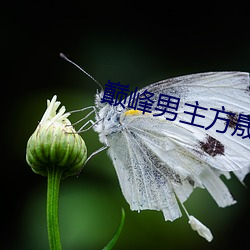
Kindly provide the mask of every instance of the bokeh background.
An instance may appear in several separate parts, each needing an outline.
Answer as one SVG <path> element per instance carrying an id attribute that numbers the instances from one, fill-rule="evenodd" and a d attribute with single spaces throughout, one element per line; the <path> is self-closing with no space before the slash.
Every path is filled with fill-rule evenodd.
<path id="1" fill-rule="evenodd" d="M 1 192 L 2 196 L 1 209 L 1 249 L 47 250 L 48 246 L 46 226 L 46 178 L 33 173 L 25 161 L 26 142 L 35 129 L 46 107 L 46 99 L 51 99 L 55 93 L 68 111 L 93 105 L 97 86 L 92 80 L 58 56 L 62 51 L 104 85 L 109 79 L 124 84 L 129 84 L 131 89 L 171 77 L 198 72 L 229 70 L 250 71 L 249 21 L 248 6 L 236 2 L 219 5 L 217 1 L 186 3 L 147 1 L 140 2 L 132 1 L 44 1 L 38 2 L 14 1 L 6 2 L 1 4 L 1 58 L 1 127 L 2 141 Z M 196 190 L 186 203 L 187 209 L 211 229 L 214 239 L 210 244 L 189 228 L 186 215 L 173 222 L 165 222 L 161 212 L 153 211 L 132 212 L 122 196 L 116 174 L 105 151 L 90 159 L 79 177 L 72 177 L 62 180 L 60 194 L 60 225 L 63 250 L 102 249 L 111 238 L 119 224 L 122 206 L 126 211 L 126 219 L 122 233 L 114 249 L 193 249 L 226 249 L 233 245 L 240 249 L 249 249 L 249 196 L 250 177 L 245 178 L 246 188 L 234 178 L 225 181 L 238 202 L 233 206 L 223 209 L 218 207 L 205 190 Z M 89 154 L 102 146 L 94 132 L 90 131 L 82 134 L 87 145 Z M 85 114 L 72 115 L 71 121 L 76 121 Z"/>

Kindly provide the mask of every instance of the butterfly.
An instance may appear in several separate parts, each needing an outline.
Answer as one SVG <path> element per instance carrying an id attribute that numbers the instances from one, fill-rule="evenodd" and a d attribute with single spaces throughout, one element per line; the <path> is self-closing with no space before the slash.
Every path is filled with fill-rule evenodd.
<path id="1" fill-rule="evenodd" d="M 96 95 L 96 105 L 97 111 L 96 118 L 98 122 L 93 128 L 99 135 L 100 141 L 108 147 L 108 153 L 114 165 L 124 197 L 130 205 L 131 210 L 161 210 L 166 220 L 173 221 L 181 216 L 181 211 L 178 202 L 184 203 L 196 187 L 206 188 L 218 205 L 223 208 L 236 202 L 219 176 L 224 175 L 229 178 L 231 173 L 235 174 L 241 182 L 250 170 L 250 136 L 244 139 L 236 134 L 232 135 L 237 126 L 235 116 L 242 114 L 249 115 L 250 105 L 249 74 L 239 72 L 212 72 L 208 73 L 195 74 L 164 80 L 150 85 L 138 92 L 146 91 L 154 93 L 153 100 L 157 100 L 160 94 L 175 96 L 180 99 L 177 117 L 174 121 L 167 120 L 165 116 L 154 116 L 154 112 L 150 113 L 135 112 L 128 108 L 120 109 L 116 106 L 101 102 L 102 93 Z M 213 129 L 189 125 L 191 117 L 186 110 L 190 110 L 187 104 L 196 104 L 197 101 L 202 107 L 207 107 L 206 111 L 200 113 L 206 117 L 198 119 L 205 127 L 213 123 L 216 114 L 215 110 L 227 110 L 229 114 L 224 113 L 216 122 Z M 249 135 L 250 125 L 250 119 L 244 131 Z M 228 122 L 227 132 L 223 133 L 216 132 L 224 130 L 226 122 Z"/>
<path id="2" fill-rule="evenodd" d="M 207 72 L 172 78 L 154 83 L 140 90 L 139 93 L 149 92 L 154 94 L 151 99 L 156 103 L 160 96 L 173 96 L 179 100 L 178 110 L 175 110 L 175 118 L 174 120 L 171 106 L 167 106 L 163 114 L 159 116 L 159 110 L 155 109 L 151 112 L 143 112 L 129 108 L 126 102 L 123 108 L 102 102 L 104 93 L 103 91 L 96 93 L 94 112 L 96 121 L 92 122 L 93 128 L 99 135 L 99 141 L 105 145 L 98 152 L 106 148 L 116 170 L 122 192 L 131 209 L 139 211 L 148 209 L 162 211 L 166 221 L 173 221 L 182 216 L 180 205 L 188 216 L 191 227 L 210 242 L 213 237 L 211 231 L 187 211 L 183 203 L 187 200 L 195 188 L 203 188 L 208 191 L 219 207 L 225 207 L 236 203 L 227 187 L 220 177 L 224 175 L 228 179 L 232 173 L 242 182 L 250 170 L 250 91 L 249 74 L 242 72 Z M 196 107 L 196 116 L 192 115 Z"/>

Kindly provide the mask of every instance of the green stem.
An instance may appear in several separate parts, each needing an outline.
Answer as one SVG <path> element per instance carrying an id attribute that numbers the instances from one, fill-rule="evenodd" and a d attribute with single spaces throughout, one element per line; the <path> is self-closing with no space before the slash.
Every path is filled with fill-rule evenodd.
<path id="1" fill-rule="evenodd" d="M 48 236 L 50 248 L 50 250 L 61 250 L 60 234 L 59 229 L 59 210 L 58 212 L 59 205 L 58 207 L 59 199 L 59 194 L 60 182 L 62 173 L 61 169 L 57 167 L 52 167 L 54 168 L 48 168 L 48 173 L 47 194 L 47 222 Z"/>

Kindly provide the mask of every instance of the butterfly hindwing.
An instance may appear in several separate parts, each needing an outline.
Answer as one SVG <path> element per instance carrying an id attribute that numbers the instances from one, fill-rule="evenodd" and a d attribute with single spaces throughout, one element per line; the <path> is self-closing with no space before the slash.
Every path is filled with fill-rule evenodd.
<path id="1" fill-rule="evenodd" d="M 173 190 L 170 183 L 170 176 L 161 174 L 159 168 L 156 168 L 156 165 L 160 167 L 159 161 L 152 151 L 145 151 L 146 144 L 131 131 L 123 131 L 119 136 L 113 135 L 111 140 L 108 142 L 110 143 L 109 154 L 115 167 L 119 180 L 122 191 L 132 210 L 136 210 L 138 211 L 147 209 L 156 210 L 162 210 L 164 214 L 165 218 L 172 221 L 181 216 L 180 210 Z M 123 145 L 125 141 L 126 146 Z M 168 171 L 166 168 L 164 171 Z"/>

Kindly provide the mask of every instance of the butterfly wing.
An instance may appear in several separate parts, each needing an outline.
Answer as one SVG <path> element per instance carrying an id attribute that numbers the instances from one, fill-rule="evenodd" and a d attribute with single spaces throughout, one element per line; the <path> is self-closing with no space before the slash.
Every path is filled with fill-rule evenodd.
<path id="1" fill-rule="evenodd" d="M 160 210 L 164 212 L 165 218 L 172 221 L 181 216 L 181 214 L 175 195 L 170 184 L 170 177 L 178 180 L 178 176 L 173 176 L 175 173 L 169 169 L 163 167 L 163 171 L 167 174 L 164 176 L 157 170 L 161 164 L 153 154 L 145 148 L 146 144 L 132 131 L 125 130 L 121 133 L 112 135 L 109 139 L 110 146 L 108 151 L 115 167 L 123 194 L 130 206 L 131 210 L 136 210 L 138 211 L 147 209 L 156 210 Z M 154 167 L 156 163 L 158 168 Z"/>
<path id="2" fill-rule="evenodd" d="M 162 94 L 177 96 L 180 100 L 177 119 L 173 121 L 166 120 L 167 113 L 161 116 L 153 116 L 154 113 L 144 115 L 139 112 L 132 113 L 126 112 L 120 117 L 120 122 L 125 128 L 121 132 L 110 134 L 107 138 L 110 146 L 109 153 L 113 161 L 118 176 L 122 191 L 132 210 L 140 210 L 147 209 L 162 210 L 166 220 L 173 220 L 179 217 L 181 213 L 176 198 L 183 202 L 188 198 L 194 187 L 199 186 L 208 190 L 219 206 L 224 207 L 235 202 L 227 188 L 220 178 L 222 172 L 228 177 L 225 171 L 234 171 L 241 181 L 249 171 L 250 165 L 249 157 L 250 153 L 250 140 L 229 133 L 219 133 L 215 131 L 223 128 L 225 121 L 217 119 L 215 130 L 202 128 L 178 122 L 182 120 L 188 122 L 190 116 L 185 113 L 186 103 L 193 104 L 198 101 L 200 105 L 207 108 L 204 119 L 199 121 L 207 126 L 213 122 L 215 113 L 209 107 L 219 109 L 223 106 L 234 113 L 247 113 L 250 109 L 249 82 L 248 74 L 236 72 L 224 72 L 220 73 L 213 73 L 199 74 L 167 80 L 148 86 L 147 90 L 155 94 L 155 101 Z"/>
<path id="3" fill-rule="evenodd" d="M 174 96 L 180 98 L 177 121 L 178 125 L 195 133 L 197 138 L 196 143 L 198 143 L 197 149 L 203 159 L 218 169 L 224 171 L 230 171 L 239 170 L 249 166 L 249 154 L 250 142 L 249 138 L 244 139 L 236 134 L 232 135 L 236 127 L 237 118 L 239 114 L 250 115 L 250 92 L 249 77 L 248 73 L 238 72 L 210 72 L 179 77 L 166 80 L 153 84 L 147 87 L 148 91 L 154 93 L 155 107 L 160 94 Z M 185 104 L 197 105 L 196 102 L 198 102 L 199 106 L 208 109 L 197 112 L 205 117 L 195 117 L 194 124 L 205 127 L 199 127 L 182 122 L 190 123 L 193 117 L 185 112 L 193 113 L 194 108 Z M 213 122 L 216 114 L 215 110 L 222 110 L 223 106 L 227 112 L 235 114 L 235 118 L 224 114 L 218 115 L 225 120 L 217 119 L 213 126 L 207 129 Z M 225 119 L 231 120 L 226 133 L 221 133 L 216 131 L 224 131 L 226 122 Z"/>

